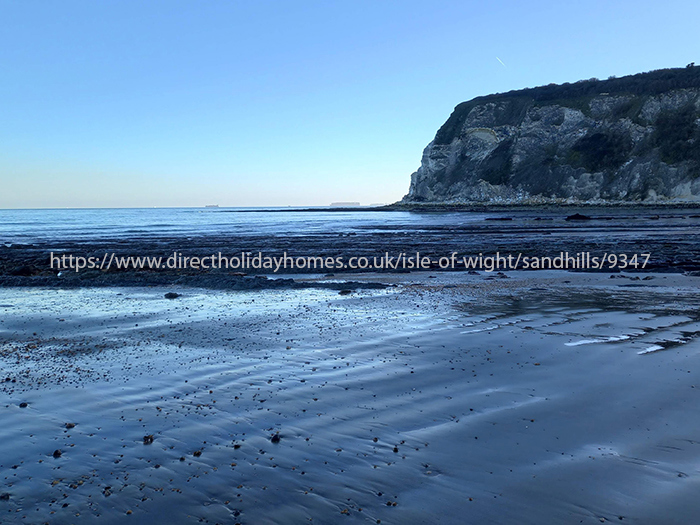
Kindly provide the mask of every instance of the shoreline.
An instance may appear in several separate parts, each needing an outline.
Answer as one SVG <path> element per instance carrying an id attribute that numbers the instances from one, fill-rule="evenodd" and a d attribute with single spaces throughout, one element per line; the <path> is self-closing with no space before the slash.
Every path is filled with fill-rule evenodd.
<path id="1" fill-rule="evenodd" d="M 636 254 L 651 254 L 646 268 L 628 269 L 637 273 L 652 272 L 700 272 L 700 214 L 691 209 L 668 209 L 650 208 L 631 213 L 631 209 L 518 209 L 484 213 L 452 213 L 445 219 L 377 221 L 352 225 L 341 231 L 310 231 L 297 234 L 239 234 L 235 232 L 200 235 L 164 235 L 157 232 L 132 238 L 110 236 L 81 239 L 75 238 L 37 239 L 0 243 L 0 286 L 88 287 L 93 286 L 185 285 L 209 287 L 216 289 L 258 289 L 278 287 L 298 287 L 286 277 L 291 274 L 331 274 L 342 281 L 344 274 L 357 272 L 355 268 L 344 267 L 299 269 L 283 268 L 277 273 L 264 268 L 194 269 L 94 269 L 77 272 L 51 267 L 50 254 L 91 257 L 101 261 L 113 254 L 120 257 L 159 257 L 164 260 L 176 253 L 186 257 L 210 257 L 216 253 L 228 258 L 247 252 L 276 258 L 288 253 L 290 257 L 350 258 L 365 257 L 369 260 L 419 253 L 432 259 L 429 268 L 419 270 L 408 268 L 393 268 L 387 273 L 412 271 L 445 272 L 469 270 L 464 268 L 441 269 L 437 261 L 454 253 L 457 257 L 505 255 L 532 257 L 554 257 L 561 253 L 617 254 L 632 257 Z"/>
<path id="2" fill-rule="evenodd" d="M 530 211 L 580 209 L 597 209 L 608 210 L 622 208 L 629 210 L 639 210 L 647 211 L 655 208 L 667 210 L 687 210 L 700 209 L 700 201 L 657 202 L 631 201 L 585 202 L 552 202 L 530 203 L 474 202 L 460 203 L 438 202 L 398 202 L 379 206 L 335 207 L 302 207 L 290 209 L 273 208 L 264 210 L 254 209 L 228 209 L 224 207 L 217 210 L 223 213 L 247 213 L 263 211 L 274 213 L 305 212 L 391 212 L 395 211 L 458 212 L 488 212 L 511 211 Z"/>

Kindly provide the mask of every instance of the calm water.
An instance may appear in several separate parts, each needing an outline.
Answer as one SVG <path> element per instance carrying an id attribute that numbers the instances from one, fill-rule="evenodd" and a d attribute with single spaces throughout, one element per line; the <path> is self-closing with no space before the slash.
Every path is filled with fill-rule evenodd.
<path id="1" fill-rule="evenodd" d="M 467 222 L 483 220 L 485 214 L 445 213 L 433 214 L 405 212 L 339 211 L 304 211 L 245 208 L 147 208 L 139 209 L 130 208 L 126 209 L 52 209 L 30 210 L 0 210 L 0 243 L 26 243 L 49 240 L 121 238 L 141 238 L 167 236 L 248 235 L 294 236 L 325 232 L 347 233 L 357 231 L 414 229 L 434 225 L 462 225 Z"/>

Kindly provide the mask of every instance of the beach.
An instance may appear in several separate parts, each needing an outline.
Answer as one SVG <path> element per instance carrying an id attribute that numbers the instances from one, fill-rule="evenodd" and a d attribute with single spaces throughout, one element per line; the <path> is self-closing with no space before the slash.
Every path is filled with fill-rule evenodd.
<path id="1" fill-rule="evenodd" d="M 10 523 L 114 523 L 158 521 L 221 523 L 689 523 L 696 516 L 700 425 L 695 413 L 700 386 L 697 355 L 700 313 L 697 277 L 675 273 L 592 273 L 553 271 L 500 273 L 477 272 L 362 273 L 342 275 L 345 281 L 383 284 L 383 288 L 359 287 L 347 294 L 318 284 L 338 281 L 337 276 L 294 276 L 298 289 L 220 290 L 184 286 L 47 288 L 27 287 L 4 288 L 0 291 L 1 436 L 1 520 Z"/>
<path id="2" fill-rule="evenodd" d="M 700 522 L 700 81 L 694 55 L 700 4 L 456 2 L 75 2 L 5 2 L 0 49 L 5 76 L 0 144 L 0 525 L 559 525 L 582 524 L 686 525 Z"/>

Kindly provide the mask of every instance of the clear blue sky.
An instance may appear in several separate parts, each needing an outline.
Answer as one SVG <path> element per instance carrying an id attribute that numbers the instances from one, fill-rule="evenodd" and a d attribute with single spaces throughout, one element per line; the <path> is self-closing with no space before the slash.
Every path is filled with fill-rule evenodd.
<path id="1" fill-rule="evenodd" d="M 364 204 L 397 201 L 407 192 L 410 174 L 419 166 L 422 151 L 458 102 L 489 93 L 594 77 L 605 78 L 700 61 L 699 1 L 406 1 L 140 0 L 29 1 L 0 0 L 0 207 L 198 206 L 208 204 L 240 206 L 271 205 L 326 205 L 333 201 L 359 201 Z"/>

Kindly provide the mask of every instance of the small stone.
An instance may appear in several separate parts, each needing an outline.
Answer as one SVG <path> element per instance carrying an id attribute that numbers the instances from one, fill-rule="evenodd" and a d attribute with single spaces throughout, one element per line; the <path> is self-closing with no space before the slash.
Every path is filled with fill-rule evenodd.
<path id="1" fill-rule="evenodd" d="M 339 291 L 339 295 L 348 295 L 352 293 L 354 291 L 349 289 L 344 289 Z"/>
<path id="2" fill-rule="evenodd" d="M 28 405 L 29 404 L 25 402 L 21 402 L 19 405 L 19 408 L 26 408 Z"/>
<path id="3" fill-rule="evenodd" d="M 66 429 L 71 429 L 75 427 L 77 425 L 73 423 L 66 423 L 65 426 Z"/>
<path id="4" fill-rule="evenodd" d="M 143 441 L 144 445 L 148 445 L 153 443 L 154 441 L 154 436 L 152 435 L 146 435 L 143 437 Z"/>
<path id="5" fill-rule="evenodd" d="M 193 456 L 196 457 L 200 457 L 202 453 L 202 450 L 195 450 L 197 451 L 193 452 Z"/>
<path id="6" fill-rule="evenodd" d="M 172 292 L 169 292 L 164 295 L 164 298 L 169 299 L 175 299 L 181 296 L 180 295 L 180 294 Z"/>
<path id="7" fill-rule="evenodd" d="M 270 441 L 275 444 L 280 442 L 281 436 L 280 437 L 279 433 L 276 433 L 271 436 Z"/>
<path id="8" fill-rule="evenodd" d="M 0 495 L 0 500 L 6 501 L 10 499 L 11 496 L 10 493 L 3 493 L 1 494 Z"/>
<path id="9" fill-rule="evenodd" d="M 56 449 L 52 454 L 54 458 L 60 458 L 62 455 L 62 451 L 58 449 Z"/>

